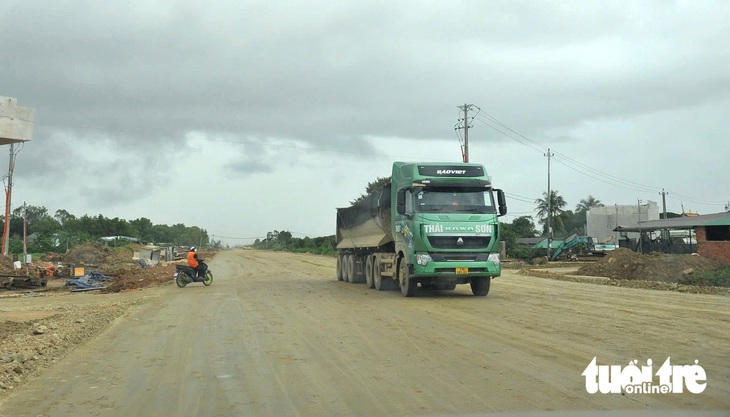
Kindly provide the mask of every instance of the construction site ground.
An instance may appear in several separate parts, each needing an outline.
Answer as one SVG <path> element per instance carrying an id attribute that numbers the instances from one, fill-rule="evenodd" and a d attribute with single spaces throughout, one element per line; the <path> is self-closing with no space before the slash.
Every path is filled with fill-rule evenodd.
<path id="1" fill-rule="evenodd" d="M 453 291 L 418 291 L 416 298 L 406 299 L 397 292 L 381 292 L 336 280 L 334 257 L 248 250 L 218 252 L 208 264 L 216 277 L 210 288 L 198 283 L 177 289 L 172 280 L 173 264 L 141 269 L 121 254 L 101 261 L 116 278 L 105 291 L 70 293 L 57 278 L 41 291 L 0 291 L 0 416 L 162 415 L 454 415 L 506 411 L 627 410 L 730 410 L 730 299 L 727 288 L 695 288 L 667 279 L 662 288 L 642 283 L 659 280 L 592 276 L 603 266 L 605 276 L 615 264 L 622 270 L 640 270 L 617 258 L 584 265 L 564 264 L 503 270 L 487 297 L 472 297 L 468 284 Z M 701 394 L 588 394 L 582 372 L 595 356 L 599 364 L 628 366 L 629 361 L 653 359 L 656 369 L 668 356 L 675 365 L 699 364 L 707 373 L 707 387 Z M 699 265 L 678 264 L 684 272 Z"/>

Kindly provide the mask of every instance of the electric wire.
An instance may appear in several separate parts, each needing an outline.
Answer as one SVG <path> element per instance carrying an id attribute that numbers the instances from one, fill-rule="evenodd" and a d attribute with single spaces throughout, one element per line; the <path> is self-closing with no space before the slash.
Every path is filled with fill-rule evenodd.
<path id="1" fill-rule="evenodd" d="M 555 155 L 554 161 L 576 172 L 606 184 L 625 189 L 644 193 L 649 192 L 651 193 L 660 192 L 660 187 L 652 186 L 625 179 L 589 166 L 574 159 L 561 152 L 556 151 L 516 131 L 500 121 L 495 117 L 488 113 L 482 112 L 483 115 L 477 119 L 489 127 L 501 133 L 508 138 L 513 140 L 533 150 L 541 153 L 550 149 Z M 671 198 L 678 197 L 679 199 L 705 205 L 724 205 L 727 201 L 701 199 L 685 195 L 669 190 L 669 195 Z"/>

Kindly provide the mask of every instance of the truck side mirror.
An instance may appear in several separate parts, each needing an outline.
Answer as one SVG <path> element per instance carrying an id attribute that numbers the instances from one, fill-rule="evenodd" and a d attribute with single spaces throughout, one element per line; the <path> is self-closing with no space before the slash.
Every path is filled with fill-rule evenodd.
<path id="1" fill-rule="evenodd" d="M 499 189 L 494 189 L 497 193 L 498 206 L 499 216 L 503 216 L 507 214 L 507 208 L 505 196 L 503 190 Z"/>

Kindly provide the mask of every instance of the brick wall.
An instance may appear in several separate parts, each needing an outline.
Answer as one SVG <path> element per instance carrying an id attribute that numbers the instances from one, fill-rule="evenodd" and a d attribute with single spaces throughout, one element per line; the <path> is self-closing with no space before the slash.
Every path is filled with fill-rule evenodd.
<path id="1" fill-rule="evenodd" d="M 730 241 L 706 241 L 706 231 L 704 226 L 695 228 L 698 249 L 696 250 L 699 255 L 707 258 L 730 263 Z"/>

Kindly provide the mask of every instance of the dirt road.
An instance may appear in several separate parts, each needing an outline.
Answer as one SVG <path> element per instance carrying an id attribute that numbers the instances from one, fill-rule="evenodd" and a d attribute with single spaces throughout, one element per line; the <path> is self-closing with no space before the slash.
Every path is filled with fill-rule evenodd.
<path id="1" fill-rule="evenodd" d="M 494 281 L 488 297 L 473 297 L 468 286 L 458 286 L 456 291 L 419 292 L 416 298 L 406 299 L 397 292 L 380 292 L 334 279 L 335 258 L 240 250 L 220 253 L 209 265 L 217 277 L 211 287 L 194 284 L 182 289 L 170 286 L 145 291 L 148 300 L 132 308 L 131 313 L 99 337 L 77 349 L 38 378 L 17 389 L 0 404 L 0 416 L 188 416 L 453 415 L 502 411 L 593 410 L 617 409 L 636 410 L 730 410 L 730 297 L 620 288 L 522 276 L 508 271 Z M 626 365 L 636 358 L 644 366 L 648 357 L 654 359 L 654 373 L 668 356 L 675 365 L 699 364 L 707 373 L 707 386 L 702 394 L 588 394 L 582 372 L 595 356 L 600 364 Z"/>

